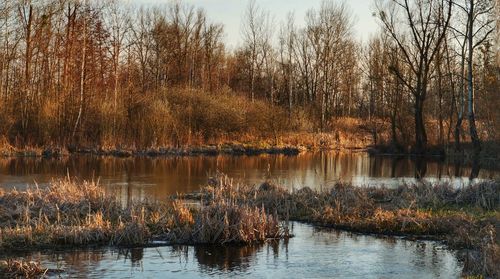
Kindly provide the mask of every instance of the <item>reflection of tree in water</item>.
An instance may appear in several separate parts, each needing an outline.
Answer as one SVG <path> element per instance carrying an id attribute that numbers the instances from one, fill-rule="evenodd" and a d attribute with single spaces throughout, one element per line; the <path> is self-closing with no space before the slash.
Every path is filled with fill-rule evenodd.
<path id="1" fill-rule="evenodd" d="M 428 163 L 426 159 L 422 157 L 418 156 L 415 159 L 415 178 L 420 179 L 425 177 L 427 172 L 427 167 Z"/>
<path id="2" fill-rule="evenodd" d="M 248 270 L 253 262 L 255 262 L 257 253 L 263 249 L 263 245 L 256 245 L 252 246 L 196 246 L 194 249 L 195 256 L 201 268 L 206 269 L 224 271 L 244 271 Z M 275 254 L 278 249 L 277 248 L 272 250 Z"/>
<path id="3" fill-rule="evenodd" d="M 480 170 L 480 159 L 479 154 L 475 154 L 473 157 L 472 162 L 472 167 L 471 171 L 470 178 L 471 181 L 476 178 L 478 177 Z"/>
<path id="4" fill-rule="evenodd" d="M 49 255 L 40 256 L 40 254 L 33 254 L 29 260 L 39 261 L 42 257 L 50 262 L 57 263 L 57 268 L 59 268 L 69 272 L 71 274 L 90 274 L 92 270 L 96 266 L 105 258 L 107 251 L 103 250 L 77 250 L 69 252 L 56 252 L 48 254 Z"/>
<path id="5" fill-rule="evenodd" d="M 126 259 L 130 259 L 132 268 L 133 267 L 140 267 L 144 256 L 144 248 L 134 248 L 130 249 L 119 250 L 119 255 L 123 255 L 125 258 Z"/>
<path id="6" fill-rule="evenodd" d="M 172 246 L 172 255 L 176 256 L 178 257 L 180 262 L 187 263 L 189 259 L 189 246 L 175 245 L 176 246 Z"/>

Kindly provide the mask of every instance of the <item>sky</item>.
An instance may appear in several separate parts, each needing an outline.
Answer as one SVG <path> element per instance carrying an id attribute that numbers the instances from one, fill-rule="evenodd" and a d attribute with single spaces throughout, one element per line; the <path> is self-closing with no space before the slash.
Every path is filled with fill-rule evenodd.
<path id="1" fill-rule="evenodd" d="M 225 32 L 225 42 L 230 48 L 239 46 L 242 40 L 241 29 L 243 15 L 248 4 L 248 0 L 184 0 L 184 2 L 194 5 L 196 7 L 201 7 L 205 9 L 208 17 L 211 21 L 224 24 Z M 307 11 L 312 8 L 317 9 L 320 7 L 322 0 L 256 0 L 257 4 L 261 9 L 269 11 L 274 20 L 276 27 L 276 32 L 278 32 L 280 24 L 285 21 L 288 13 L 293 12 L 295 16 L 295 21 L 297 26 L 302 26 Z M 374 10 L 373 5 L 374 0 L 348 0 L 344 1 L 351 10 L 355 24 L 355 36 L 361 40 L 365 41 L 370 38 L 371 34 L 375 33 L 378 28 L 378 24 L 376 20 L 372 15 Z M 169 2 L 169 0 L 130 0 L 128 1 L 134 3 L 157 4 L 164 4 Z M 343 1 L 341 0 L 330 0 L 333 1 Z"/>

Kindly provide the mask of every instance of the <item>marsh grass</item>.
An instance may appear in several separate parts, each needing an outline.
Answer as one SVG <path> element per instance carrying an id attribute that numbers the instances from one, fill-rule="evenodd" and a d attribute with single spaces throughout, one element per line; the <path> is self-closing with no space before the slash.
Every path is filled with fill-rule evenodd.
<path id="1" fill-rule="evenodd" d="M 273 239 L 287 238 L 290 236 L 286 224 L 280 222 L 277 214 L 269 214 L 266 210 L 264 206 L 259 206 L 242 203 L 235 199 L 238 189 L 232 188 L 232 183 L 225 183 L 220 185 L 210 186 L 206 188 L 211 194 L 210 198 L 202 200 L 200 209 L 193 214 L 182 202 L 175 201 L 173 208 L 175 213 L 173 218 L 174 224 L 168 234 L 168 239 L 178 243 L 219 244 L 238 243 L 240 244 L 262 242 L 266 240 Z"/>
<path id="2" fill-rule="evenodd" d="M 54 182 L 46 189 L 33 188 L 23 191 L 0 192 L 0 250 L 32 249 L 58 246 L 63 247 L 98 245 L 131 246 L 146 246 L 157 240 L 170 244 L 248 244 L 289 237 L 288 221 L 301 221 L 323 226 L 363 233 L 406 236 L 411 239 L 421 238 L 445 241 L 450 247 L 461 251 L 465 275 L 481 275 L 494 278 L 500 275 L 498 264 L 500 257 L 497 233 L 500 201 L 500 184 L 496 182 L 486 182 L 458 189 L 448 184 L 431 185 L 427 184 L 403 185 L 395 189 L 368 187 L 355 187 L 349 184 L 338 183 L 328 190 L 316 191 L 306 187 L 299 190 L 290 190 L 270 182 L 264 183 L 258 187 L 237 183 L 223 174 L 218 174 L 196 195 L 185 196 L 198 201 L 198 206 L 190 206 L 180 195 L 164 202 L 154 201 L 136 202 L 125 208 L 95 182 L 76 182 L 69 179 Z"/>
<path id="3" fill-rule="evenodd" d="M 328 190 L 316 191 L 306 187 L 295 192 L 269 182 L 256 187 L 234 183 L 224 175 L 212 180 L 212 186 L 205 187 L 201 194 L 202 200 L 215 201 L 222 193 L 237 204 L 265 208 L 268 214 L 274 214 L 283 218 L 281 219 L 309 222 L 317 225 L 364 233 L 405 236 L 411 239 L 420 238 L 425 239 L 444 240 L 451 248 L 466 251 L 461 257 L 465 262 L 464 275 L 478 274 L 495 278 L 500 275 L 500 258 L 496 227 L 499 221 L 500 199 L 500 184 L 496 182 L 486 182 L 458 189 L 448 184 L 429 185 L 424 183 L 416 185 L 403 185 L 395 189 L 368 187 L 355 187 L 349 184 L 338 183 Z"/>
<path id="4" fill-rule="evenodd" d="M 96 182 L 77 182 L 67 179 L 53 182 L 47 189 L 34 188 L 23 191 L 0 192 L 0 249 L 18 249 L 22 246 L 26 249 L 60 246 L 65 247 L 96 245 L 139 246 L 148 245 L 153 240 L 163 240 L 173 244 L 218 244 L 263 242 L 270 238 L 278 238 L 287 237 L 286 230 L 282 228 L 276 216 L 268 215 L 263 208 L 238 204 L 223 196 L 199 208 L 191 208 L 179 200 L 161 202 L 155 201 L 147 201 L 133 204 L 125 209 L 110 195 L 106 195 L 103 189 Z"/>
<path id="5" fill-rule="evenodd" d="M 3 278 L 45 278 L 49 275 L 56 274 L 62 272 L 59 270 L 53 270 L 45 268 L 38 262 L 28 261 L 8 260 L 6 261 L 0 261 L 0 277 Z"/>

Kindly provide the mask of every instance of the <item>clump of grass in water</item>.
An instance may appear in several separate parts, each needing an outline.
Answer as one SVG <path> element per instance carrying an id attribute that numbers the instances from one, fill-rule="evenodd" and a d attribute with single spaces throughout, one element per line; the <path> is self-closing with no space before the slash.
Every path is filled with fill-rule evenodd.
<path id="1" fill-rule="evenodd" d="M 109 242 L 118 237 L 121 231 L 118 225 L 120 216 L 126 216 L 126 212 L 122 211 L 119 204 L 111 198 L 106 196 L 98 184 L 89 182 L 75 183 L 69 180 L 52 182 L 48 189 L 31 189 L 21 192 L 15 190 L 0 195 L 0 246 L 4 248 L 29 247 L 37 246 L 42 247 L 57 245 L 72 245 L 103 244 Z"/>
<path id="2" fill-rule="evenodd" d="M 36 262 L 32 262 L 12 260 L 5 261 L 0 261 L 0 274 L 8 278 L 43 278 L 50 273 L 60 272 L 58 271 L 52 270 L 42 267 L 40 263 Z"/>
<path id="3" fill-rule="evenodd" d="M 125 209 L 111 196 L 106 195 L 98 183 L 90 182 L 76 183 L 68 179 L 54 182 L 46 189 L 31 189 L 21 192 L 15 190 L 0 194 L 0 249 L 17 249 L 22 246 L 27 249 L 60 246 L 110 245 L 125 246 L 147 246 L 153 239 L 165 240 L 173 244 L 203 244 L 208 243 L 217 244 L 262 242 L 270 238 L 280 238 L 288 236 L 275 216 L 268 215 L 262 207 L 253 207 L 236 203 L 229 199 L 221 198 L 213 201 L 198 209 L 188 208 L 182 201 L 164 202 L 147 201 L 133 204 Z M 225 197 L 232 194 L 224 194 Z"/>
<path id="4" fill-rule="evenodd" d="M 500 259 L 499 246 L 495 240 L 497 231 L 492 224 L 499 224 L 500 194 L 500 184 L 496 182 L 486 182 L 463 188 L 457 189 L 448 184 L 428 185 L 430 184 L 404 185 L 395 189 L 368 187 L 355 187 L 349 184 L 338 183 L 326 191 L 316 191 L 306 188 L 296 191 L 292 191 L 267 181 L 258 188 L 246 185 L 234 185 L 227 177 L 219 175 L 213 182 L 213 186 L 203 188 L 201 195 L 204 200 L 215 201 L 221 195 L 225 195 L 236 204 L 254 207 L 262 206 L 269 213 L 276 212 L 278 216 L 288 217 L 292 220 L 303 221 L 320 225 L 364 233 L 373 233 L 445 240 L 451 247 L 470 251 L 461 257 L 465 260 L 464 274 L 479 274 L 495 278 L 500 275 L 499 265 Z"/>
<path id="5" fill-rule="evenodd" d="M 277 214 L 268 214 L 263 206 L 260 207 L 239 202 L 235 197 L 239 195 L 238 191 L 244 190 L 234 187 L 226 177 L 226 182 L 204 188 L 211 193 L 211 197 L 202 201 L 202 205 L 200 209 L 196 211 L 194 215 L 179 201 L 175 202 L 173 207 L 175 211 L 174 218 L 175 224 L 171 227 L 175 228 L 169 232 L 168 239 L 174 242 L 204 244 L 251 243 L 262 242 L 271 239 L 287 238 L 289 235 L 288 227 L 280 222 Z"/>

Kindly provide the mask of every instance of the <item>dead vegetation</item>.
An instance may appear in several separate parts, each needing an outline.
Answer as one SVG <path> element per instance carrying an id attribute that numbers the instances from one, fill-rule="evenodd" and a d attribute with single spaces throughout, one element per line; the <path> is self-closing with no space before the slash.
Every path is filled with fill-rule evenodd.
<path id="1" fill-rule="evenodd" d="M 236 185 L 226 177 L 220 177 L 214 181 L 214 186 L 203 188 L 202 199 L 211 200 L 218 192 L 231 193 L 230 198 L 248 206 L 262 206 L 270 213 L 274 212 L 286 219 L 309 222 L 319 225 L 363 233 L 405 236 L 411 238 L 422 238 L 446 241 L 450 247 L 467 252 L 462 254 L 465 264 L 464 274 L 478 274 L 495 277 L 500 275 L 500 271 L 497 264 L 500 260 L 495 224 L 498 225 L 500 204 L 500 184 L 495 182 L 487 182 L 463 188 L 457 189 L 448 184 L 430 185 L 426 184 L 414 185 L 404 185 L 396 189 L 376 188 L 363 188 L 339 183 L 327 191 L 320 192 L 305 188 L 295 191 L 291 191 L 277 185 L 267 182 L 257 188 L 245 185 Z"/>
<path id="2" fill-rule="evenodd" d="M 24 192 L 14 191 L 0 194 L 0 249 L 18 249 L 22 247 L 26 249 L 60 246 L 110 245 L 127 246 L 143 246 L 156 239 L 174 243 L 187 243 L 192 244 L 213 243 L 217 244 L 262 242 L 269 238 L 287 237 L 287 232 L 275 216 L 268 215 L 262 208 L 238 204 L 221 194 L 219 198 L 198 209 L 188 207 L 180 201 L 164 202 L 164 203 L 148 201 L 134 204 L 125 209 L 111 196 L 106 195 L 98 183 L 88 182 L 77 183 L 69 180 L 53 182 L 48 189 L 30 189 Z"/>
<path id="3" fill-rule="evenodd" d="M 48 269 L 44 268 L 37 262 L 32 262 L 12 260 L 5 261 L 0 261 L 0 277 L 11 278 L 44 278 L 50 273 L 56 272 Z"/>
<path id="4" fill-rule="evenodd" d="M 450 247 L 462 251 L 460 255 L 464 262 L 464 274 L 494 277 L 500 275 L 497 263 L 500 259 L 497 231 L 499 221 L 500 183 L 487 182 L 464 188 L 457 189 L 448 184 L 432 185 L 404 185 L 396 189 L 355 187 L 348 184 L 337 184 L 327 191 L 317 191 L 306 188 L 291 191 L 268 181 L 259 187 L 235 183 L 226 176 L 220 174 L 210 180 L 198 195 L 189 195 L 190 199 L 198 199 L 200 206 L 189 206 L 178 196 L 167 202 L 146 201 L 124 208 L 111 196 L 106 195 L 96 182 L 55 181 L 46 189 L 31 189 L 23 192 L 13 191 L 0 193 L 0 250 L 32 249 L 58 246 L 65 247 L 96 245 L 145 246 L 157 239 L 172 244 L 244 244 L 262 242 L 271 239 L 289 237 L 287 221 L 292 220 L 364 233 L 370 233 L 440 240 L 446 241 Z"/>

